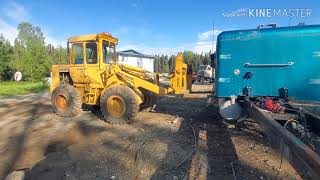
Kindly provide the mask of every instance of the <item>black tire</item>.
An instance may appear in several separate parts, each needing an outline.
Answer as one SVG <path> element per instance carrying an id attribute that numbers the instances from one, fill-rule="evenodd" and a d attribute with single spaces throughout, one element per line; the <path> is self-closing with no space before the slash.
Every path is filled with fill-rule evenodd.
<path id="1" fill-rule="evenodd" d="M 156 104 L 157 102 L 157 95 L 144 89 L 141 89 L 142 94 L 143 93 L 144 97 L 144 101 L 142 104 L 141 103 L 139 108 L 140 110 L 141 111 L 146 112 L 150 112 Z"/>
<path id="2" fill-rule="evenodd" d="M 137 115 L 139 108 L 135 93 L 132 89 L 126 86 L 120 85 L 116 85 L 118 86 L 113 86 L 108 89 L 107 89 L 105 93 L 101 95 L 100 100 L 100 108 L 103 116 L 106 121 L 112 124 L 121 124 L 128 123 Z M 113 98 L 114 97 L 120 97 L 124 102 L 125 109 L 123 113 L 124 114 L 122 114 L 118 116 L 113 115 L 111 110 L 108 109 L 108 105 L 107 105 L 109 98 Z"/>
<path id="3" fill-rule="evenodd" d="M 70 85 L 60 85 L 60 86 L 54 89 L 51 96 L 51 100 L 53 108 L 53 112 L 62 117 L 73 117 L 79 114 L 81 110 L 82 104 L 80 93 L 72 86 Z M 61 104 L 59 104 L 59 99 L 65 99 L 66 101 L 66 106 L 61 107 Z"/>

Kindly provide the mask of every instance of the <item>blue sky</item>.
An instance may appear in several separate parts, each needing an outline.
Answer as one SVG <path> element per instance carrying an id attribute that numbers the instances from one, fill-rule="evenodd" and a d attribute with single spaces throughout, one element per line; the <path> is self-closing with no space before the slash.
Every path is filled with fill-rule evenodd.
<path id="1" fill-rule="evenodd" d="M 0 32 L 11 41 L 15 38 L 17 24 L 22 21 L 27 21 L 40 27 L 43 31 L 46 37 L 46 42 L 56 45 L 64 45 L 65 41 L 69 36 L 102 32 L 109 32 L 120 39 L 118 49 L 122 50 L 127 49 L 134 49 L 149 54 L 156 54 L 161 53 L 170 54 L 174 54 L 179 51 L 188 50 L 199 52 L 206 52 L 212 49 L 213 39 L 212 35 L 227 30 L 255 28 L 260 24 L 275 23 L 281 26 L 295 25 L 301 22 L 306 22 L 306 24 L 320 24 L 320 0 L 270 0 L 262 2 L 261 0 L 231 0 L 227 1 L 209 0 L 190 1 L 166 0 L 130 0 L 82 1 L 78 0 L 64 1 L 41 0 L 37 1 L 15 0 L 0 0 Z M 237 13 L 246 12 L 250 9 L 258 9 L 256 8 L 264 9 L 268 8 L 273 9 L 312 9 L 311 16 L 307 17 L 296 16 L 291 18 L 282 16 L 264 17 L 224 17 L 223 13 Z M 213 20 L 215 25 L 215 33 L 212 32 Z"/>

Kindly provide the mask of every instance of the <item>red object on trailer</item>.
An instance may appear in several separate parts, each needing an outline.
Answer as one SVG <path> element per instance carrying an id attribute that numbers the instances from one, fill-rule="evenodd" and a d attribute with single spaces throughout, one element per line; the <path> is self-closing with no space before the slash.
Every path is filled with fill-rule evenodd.
<path id="1" fill-rule="evenodd" d="M 265 108 L 270 111 L 273 112 L 280 112 L 281 110 L 281 105 L 278 103 L 274 102 L 271 98 L 267 97 L 265 97 Z"/>

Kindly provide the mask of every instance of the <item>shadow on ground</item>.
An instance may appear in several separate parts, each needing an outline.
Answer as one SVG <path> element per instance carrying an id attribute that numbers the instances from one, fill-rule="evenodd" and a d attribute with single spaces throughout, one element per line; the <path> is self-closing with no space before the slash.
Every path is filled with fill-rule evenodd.
<path id="1" fill-rule="evenodd" d="M 176 116 L 184 117 L 184 120 L 176 133 L 186 139 L 193 139 L 191 125 L 194 130 L 196 138 L 196 150 L 191 157 L 187 159 L 181 164 L 175 164 L 175 166 L 164 164 L 157 169 L 151 179 L 258 179 L 261 177 L 268 177 L 268 175 L 255 168 L 242 163 L 239 160 L 232 140 L 227 128 L 227 125 L 222 122 L 221 118 L 212 106 L 205 106 L 206 97 L 198 98 L 181 99 L 177 98 L 167 99 L 168 106 L 159 106 L 156 111 L 164 112 Z M 174 147 L 172 150 L 169 145 L 166 158 L 170 158 Z M 189 143 L 188 151 L 192 152 L 193 148 L 192 144 Z M 174 104 L 180 105 L 181 108 L 169 108 L 172 106 L 176 107 Z M 183 107 L 188 106 L 188 113 Z M 189 134 L 185 132 L 189 130 Z"/>
<path id="2" fill-rule="evenodd" d="M 129 125 L 115 126 L 105 123 L 102 118 L 98 109 L 92 109 L 84 112 L 75 118 L 64 119 L 48 113 L 48 104 L 34 104 L 31 109 L 32 116 L 24 122 L 24 131 L 16 137 L 9 140 L 8 144 L 15 144 L 16 150 L 10 160 L 11 164 L 7 166 L 6 174 L 16 169 L 26 169 L 26 179 L 38 180 L 47 179 L 149 179 L 252 179 L 270 178 L 273 172 L 267 173 L 249 163 L 243 162 L 239 156 L 232 136 L 252 136 L 250 132 L 239 130 L 230 130 L 227 125 L 223 123 L 212 107 L 206 107 L 206 96 L 194 95 L 186 98 L 172 97 L 162 97 L 153 113 L 139 113 L 136 120 Z M 31 150 L 27 147 L 37 147 L 37 153 L 42 158 L 32 159 L 26 156 Z M 25 157 L 23 162 L 27 161 L 27 165 L 21 164 L 21 157 Z M 39 116 L 43 111 L 47 112 L 47 116 Z M 15 111 L 15 107 L 11 106 L 10 112 Z"/>

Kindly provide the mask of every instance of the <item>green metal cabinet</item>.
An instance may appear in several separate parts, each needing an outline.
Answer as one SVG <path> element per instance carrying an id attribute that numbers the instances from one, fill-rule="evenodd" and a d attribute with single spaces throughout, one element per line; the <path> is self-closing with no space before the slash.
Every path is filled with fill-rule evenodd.
<path id="1" fill-rule="evenodd" d="M 217 41 L 217 56 L 216 79 L 216 97 L 247 96 L 253 97 L 258 96 L 280 96 L 283 91 L 287 92 L 289 97 L 297 100 L 320 101 L 320 25 L 313 25 L 311 26 L 302 26 L 278 28 L 242 30 L 224 32 L 219 35 Z"/>

